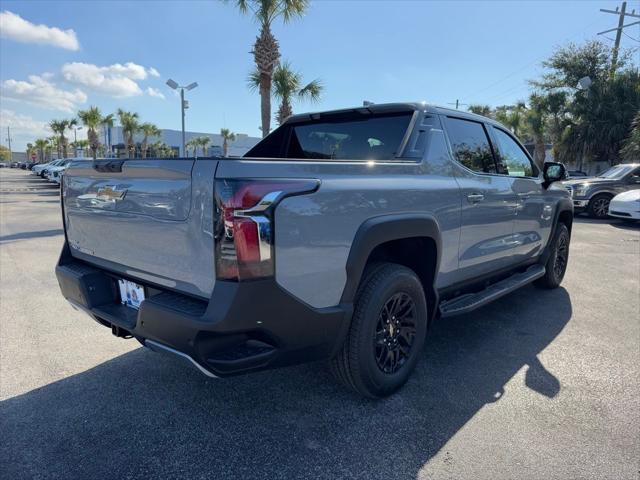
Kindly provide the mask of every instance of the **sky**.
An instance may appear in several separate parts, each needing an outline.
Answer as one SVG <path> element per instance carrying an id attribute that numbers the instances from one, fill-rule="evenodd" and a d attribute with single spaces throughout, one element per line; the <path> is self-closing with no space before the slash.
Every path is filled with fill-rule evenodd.
<path id="1" fill-rule="evenodd" d="M 197 81 L 199 86 L 188 93 L 187 130 L 214 133 L 225 127 L 239 133 L 260 136 L 260 96 L 248 89 L 246 79 L 253 66 L 251 48 L 259 29 L 253 18 L 240 14 L 233 1 L 33 1 L 1 0 L 0 5 L 0 121 L 2 145 L 6 145 L 7 125 L 11 126 L 13 151 L 24 150 L 26 143 L 52 134 L 45 125 L 52 119 L 72 118 L 78 110 L 96 105 L 106 114 L 121 108 L 139 113 L 141 121 L 153 122 L 161 128 L 180 129 L 180 104 L 177 96 L 165 83 L 169 77 L 184 85 Z M 281 54 L 308 81 L 319 78 L 325 88 L 319 103 L 295 102 L 295 113 L 362 105 L 363 99 L 377 103 L 397 101 L 423 101 L 446 106 L 452 103 L 502 105 L 526 98 L 530 88 L 527 81 L 542 74 L 541 62 L 558 46 L 598 38 L 611 45 L 614 33 L 598 37 L 596 33 L 617 26 L 617 16 L 599 12 L 600 8 L 614 9 L 621 1 L 489 1 L 314 0 L 304 17 L 285 24 L 277 21 L 272 28 L 279 42 Z M 631 48 L 640 47 L 640 25 L 626 29 L 621 46 Z M 640 1 L 630 1 L 627 8 L 640 12 Z"/>

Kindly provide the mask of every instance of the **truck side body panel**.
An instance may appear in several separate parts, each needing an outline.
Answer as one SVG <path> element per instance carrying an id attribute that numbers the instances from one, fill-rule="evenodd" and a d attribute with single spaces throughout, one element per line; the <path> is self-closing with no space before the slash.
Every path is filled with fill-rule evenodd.
<path id="1" fill-rule="evenodd" d="M 320 178 L 322 183 L 315 194 L 286 198 L 277 206 L 275 219 L 276 277 L 278 284 L 303 301 L 315 308 L 330 307 L 338 304 L 346 283 L 346 263 L 356 232 L 362 223 L 372 217 L 410 212 L 431 214 L 439 224 L 442 240 L 440 271 L 437 280 L 439 286 L 445 286 L 456 281 L 460 219 L 460 190 L 455 177 L 458 168 L 449 157 L 444 137 L 441 129 L 432 129 L 428 138 L 425 159 L 416 161 L 374 162 L 327 162 L 238 160 L 220 163 L 217 178 Z"/>

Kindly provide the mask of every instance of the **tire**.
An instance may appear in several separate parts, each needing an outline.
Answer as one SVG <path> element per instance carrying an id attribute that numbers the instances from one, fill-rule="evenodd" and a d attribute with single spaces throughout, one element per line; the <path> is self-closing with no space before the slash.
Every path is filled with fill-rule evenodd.
<path id="1" fill-rule="evenodd" d="M 568 263 L 569 253 L 570 237 L 569 232 L 565 224 L 559 223 L 556 230 L 553 241 L 552 250 L 550 255 L 545 265 L 546 270 L 545 275 L 534 282 L 535 285 L 541 288 L 552 289 L 557 288 L 561 283 L 564 277 Z"/>
<path id="2" fill-rule="evenodd" d="M 380 398 L 390 395 L 404 385 L 415 367 L 424 345 L 427 327 L 427 305 L 422 285 L 416 274 L 407 267 L 391 263 L 380 263 L 371 266 L 366 270 L 357 293 L 349 332 L 340 351 L 330 362 L 332 372 L 337 379 L 354 392 L 369 398 Z"/>
<path id="3" fill-rule="evenodd" d="M 608 194 L 598 194 L 593 197 L 589 202 L 587 209 L 590 217 L 598 219 L 604 219 L 608 217 L 609 204 L 612 198 L 612 196 Z"/>

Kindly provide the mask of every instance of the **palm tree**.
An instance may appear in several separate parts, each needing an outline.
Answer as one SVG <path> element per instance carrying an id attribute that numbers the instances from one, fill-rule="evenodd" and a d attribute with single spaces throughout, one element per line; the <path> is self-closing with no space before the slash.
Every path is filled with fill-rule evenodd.
<path id="1" fill-rule="evenodd" d="M 67 128 L 68 124 L 68 120 L 51 120 L 49 123 L 49 127 L 54 134 L 57 139 L 55 147 L 59 158 L 63 157 L 62 156 L 62 146 L 66 141 L 64 134 Z M 66 152 L 64 156 L 66 157 Z"/>
<path id="2" fill-rule="evenodd" d="M 118 109 L 117 113 L 123 132 L 123 134 L 127 148 L 128 158 L 133 158 L 135 155 L 135 151 L 134 134 L 139 131 L 138 113 L 125 111 L 121 109 Z"/>
<path id="3" fill-rule="evenodd" d="M 80 139 L 70 143 L 70 144 L 74 149 L 74 151 L 81 150 L 83 157 L 84 155 L 86 150 L 90 147 L 90 143 L 89 140 L 85 139 Z M 93 156 L 94 160 L 97 157 Z"/>
<path id="4" fill-rule="evenodd" d="M 545 160 L 545 136 L 548 113 L 546 97 L 538 94 L 532 94 L 530 98 L 530 108 L 526 111 L 525 116 L 526 124 L 533 138 L 535 146 L 534 159 L 538 167 L 542 168 Z"/>
<path id="5" fill-rule="evenodd" d="M 514 105 L 508 105 L 496 107 L 495 112 L 495 118 L 500 122 L 507 126 L 511 130 L 514 135 L 518 136 L 524 124 L 524 114 L 526 107 L 524 102 L 521 101 Z"/>
<path id="6" fill-rule="evenodd" d="M 141 149 L 142 154 L 142 158 L 147 158 L 147 151 L 149 146 L 148 141 L 149 137 L 156 137 L 161 135 L 161 130 L 154 124 L 146 122 L 140 125 L 139 129 L 144 135 L 142 144 Z"/>
<path id="7" fill-rule="evenodd" d="M 87 135 L 93 158 L 93 159 L 97 159 L 97 152 L 100 145 L 99 138 L 96 130 L 102 122 L 102 115 L 98 107 L 92 106 L 86 110 L 82 110 L 78 112 L 78 117 L 83 124 L 87 129 Z"/>
<path id="8" fill-rule="evenodd" d="M 273 96 L 281 102 L 276 116 L 276 120 L 279 125 L 283 123 L 285 119 L 293 114 L 292 105 L 292 101 L 294 97 L 300 100 L 308 100 L 315 102 L 319 100 L 323 89 L 321 82 L 317 79 L 310 82 L 306 85 L 302 87 L 302 75 L 292 69 L 289 62 L 279 63 L 275 69 L 273 75 L 273 85 L 274 89 Z M 250 89 L 254 90 L 260 88 L 260 72 L 257 70 L 250 75 L 248 83 Z"/>
<path id="9" fill-rule="evenodd" d="M 640 160 L 640 111 L 638 111 L 632 123 L 629 136 L 625 141 L 623 147 L 620 151 L 620 156 L 625 160 L 630 162 Z"/>
<path id="10" fill-rule="evenodd" d="M 53 135 L 47 139 L 48 143 L 48 152 L 50 159 L 51 157 L 52 151 L 55 149 L 57 156 L 57 158 L 61 158 L 60 147 L 60 137 L 56 135 Z"/>
<path id="11" fill-rule="evenodd" d="M 63 158 L 67 158 L 68 141 L 65 135 L 66 130 L 71 128 L 77 125 L 77 119 L 63 119 L 61 120 L 51 120 L 49 124 L 49 128 L 57 135 L 57 148 L 58 156 Z"/>
<path id="12" fill-rule="evenodd" d="M 113 128 L 115 121 L 115 114 L 108 114 L 102 118 L 101 124 L 103 127 L 105 135 L 105 144 L 109 153 L 111 152 L 111 128 Z"/>
<path id="13" fill-rule="evenodd" d="M 36 151 L 37 150 L 39 158 L 39 163 L 40 163 L 44 162 L 45 158 L 45 151 L 48 146 L 50 146 L 48 139 L 44 139 L 40 138 L 42 139 L 38 139 L 34 142 L 35 146 Z"/>
<path id="14" fill-rule="evenodd" d="M 187 151 L 185 154 L 188 155 L 188 150 L 192 150 L 193 154 L 193 157 L 196 158 L 197 154 L 198 143 L 198 139 L 196 138 L 192 138 L 192 139 L 186 142 L 185 147 Z"/>
<path id="15" fill-rule="evenodd" d="M 31 155 L 34 149 L 34 147 L 32 143 L 27 143 L 26 146 L 26 152 L 27 160 L 29 160 L 31 159 Z"/>
<path id="16" fill-rule="evenodd" d="M 228 156 L 229 143 L 235 141 L 236 137 L 235 133 L 231 132 L 231 130 L 227 128 L 221 128 L 220 133 L 223 139 L 223 156 L 226 157 Z"/>
<path id="17" fill-rule="evenodd" d="M 209 137 L 204 136 L 197 138 L 197 145 L 201 147 L 202 149 L 203 156 L 207 156 L 207 148 L 210 142 L 211 141 Z"/>
<path id="18" fill-rule="evenodd" d="M 259 76 L 259 90 L 261 98 L 261 116 L 262 134 L 264 138 L 270 131 L 271 107 L 271 86 L 273 74 L 280 57 L 278 42 L 271 31 L 271 25 L 276 19 L 281 18 L 285 24 L 296 17 L 301 17 L 309 5 L 308 0 L 235 0 L 236 5 L 243 14 L 251 13 L 260 25 L 260 34 L 256 39 L 252 52 Z"/>
<path id="19" fill-rule="evenodd" d="M 468 111 L 469 111 L 475 114 L 481 115 L 487 117 L 491 117 L 492 115 L 492 110 L 490 106 L 488 105 L 473 104 L 468 106 Z"/>

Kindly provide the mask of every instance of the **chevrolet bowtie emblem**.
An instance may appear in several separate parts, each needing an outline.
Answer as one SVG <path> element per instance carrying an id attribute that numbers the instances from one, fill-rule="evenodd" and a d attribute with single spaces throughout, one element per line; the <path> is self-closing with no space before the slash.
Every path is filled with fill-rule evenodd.
<path id="1" fill-rule="evenodd" d="M 114 185 L 108 185 L 99 188 L 96 197 L 99 199 L 107 201 L 113 201 L 122 200 L 125 196 L 127 192 L 127 189 L 118 190 L 118 187 Z"/>

